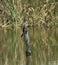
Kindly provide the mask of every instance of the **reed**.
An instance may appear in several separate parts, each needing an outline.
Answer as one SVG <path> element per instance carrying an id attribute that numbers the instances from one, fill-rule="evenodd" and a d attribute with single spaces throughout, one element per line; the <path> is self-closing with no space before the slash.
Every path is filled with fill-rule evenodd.
<path id="1" fill-rule="evenodd" d="M 31 55 L 30 65 L 43 65 L 41 64 L 48 65 L 52 65 L 52 62 L 55 62 L 57 65 L 58 61 L 58 51 L 57 53 L 58 49 L 58 4 L 57 0 L 0 0 L 1 3 L 0 4 L 1 9 L 0 10 L 1 10 L 0 13 L 1 14 L 0 17 L 0 65 L 23 65 L 23 64 L 25 65 L 26 63 L 25 49 L 25 45 L 23 39 L 24 38 L 21 38 L 22 29 L 21 28 L 24 21 L 24 17 L 27 17 L 28 21 L 29 28 L 28 30 L 30 41 L 30 46 L 32 54 Z"/>

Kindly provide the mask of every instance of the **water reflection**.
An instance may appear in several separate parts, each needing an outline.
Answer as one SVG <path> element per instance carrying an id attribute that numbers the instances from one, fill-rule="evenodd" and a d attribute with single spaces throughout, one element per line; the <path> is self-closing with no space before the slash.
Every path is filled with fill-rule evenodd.
<path id="1" fill-rule="evenodd" d="M 47 31 L 46 31 L 43 29 L 41 29 L 35 28 L 33 32 L 33 30 L 31 27 L 28 32 L 29 32 L 30 40 L 30 46 L 32 53 L 30 58 L 28 59 L 26 59 L 25 52 L 25 47 L 24 42 L 22 37 L 21 39 L 21 35 L 22 31 L 20 27 L 19 29 L 13 29 L 15 30 L 11 29 L 0 29 L 0 65 L 29 65 L 27 64 L 32 65 L 58 65 L 58 44 L 57 43 L 58 41 L 54 35 L 53 36 L 54 32 L 52 35 L 51 31 L 51 29 L 49 33 L 48 31 L 50 30 Z M 27 61 L 28 63 L 29 64 L 26 63 Z M 56 34 L 57 36 L 58 33 Z M 55 31 L 57 32 L 57 30 Z"/>

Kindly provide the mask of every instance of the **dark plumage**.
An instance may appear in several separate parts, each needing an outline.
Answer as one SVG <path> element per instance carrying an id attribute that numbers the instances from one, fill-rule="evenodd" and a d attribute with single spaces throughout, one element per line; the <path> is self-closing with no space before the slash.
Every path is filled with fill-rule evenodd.
<path id="1" fill-rule="evenodd" d="M 31 54 L 30 48 L 29 37 L 28 33 L 27 26 L 26 22 L 24 22 L 23 27 L 23 32 L 21 36 L 22 37 L 23 36 L 24 41 L 26 45 L 26 56 L 30 56 Z"/>

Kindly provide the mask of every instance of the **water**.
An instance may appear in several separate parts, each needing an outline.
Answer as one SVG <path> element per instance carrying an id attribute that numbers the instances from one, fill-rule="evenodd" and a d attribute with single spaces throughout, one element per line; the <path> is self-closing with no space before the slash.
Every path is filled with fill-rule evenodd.
<path id="1" fill-rule="evenodd" d="M 26 60 L 25 51 L 26 46 L 25 45 L 23 39 L 24 38 L 21 38 L 22 31 L 21 28 L 15 29 L 11 29 L 13 28 L 9 29 L 0 29 L 0 65 L 26 65 L 26 62 L 28 59 L 29 65 L 58 65 L 58 31 L 57 27 L 54 31 L 53 27 L 52 29 L 47 29 L 46 31 L 44 28 L 40 29 L 42 28 L 36 28 L 32 29 L 34 28 L 29 28 L 28 30 L 30 41 L 30 45 L 31 51 L 32 53 L 30 57 Z"/>

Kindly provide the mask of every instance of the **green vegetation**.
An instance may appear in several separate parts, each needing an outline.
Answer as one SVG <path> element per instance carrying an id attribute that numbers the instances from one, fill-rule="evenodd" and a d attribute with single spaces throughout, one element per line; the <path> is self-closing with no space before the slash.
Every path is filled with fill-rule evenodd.
<path id="1" fill-rule="evenodd" d="M 58 4 L 57 0 L 50 0 L 52 1 L 48 0 L 43 0 L 45 1 L 41 0 L 35 0 L 37 1 L 33 0 L 4 0 L 6 1 L 0 0 L 1 4 L 0 2 L 0 26 L 3 25 L 7 27 L 7 25 L 13 24 L 11 25 L 17 25 L 17 26 L 22 24 L 24 16 L 25 17 L 27 17 L 29 25 L 32 26 L 30 25 L 35 25 L 35 24 L 39 25 L 43 24 L 50 27 L 50 26 L 54 25 L 54 24 L 58 26 L 57 19 L 58 21 L 58 7 L 57 9 Z"/>
<path id="2" fill-rule="evenodd" d="M 58 51 L 57 53 L 58 49 L 58 1 L 56 0 L 0 0 L 0 65 L 23 65 L 23 64 L 25 65 L 26 61 L 25 52 L 25 47 L 23 39 L 21 37 L 22 30 L 21 27 L 18 26 L 21 26 L 23 24 L 25 16 L 28 20 L 29 28 L 28 33 L 29 31 L 30 43 L 30 47 L 32 52 L 30 63 L 30 65 L 43 65 L 41 64 L 48 65 L 58 65 Z"/>

